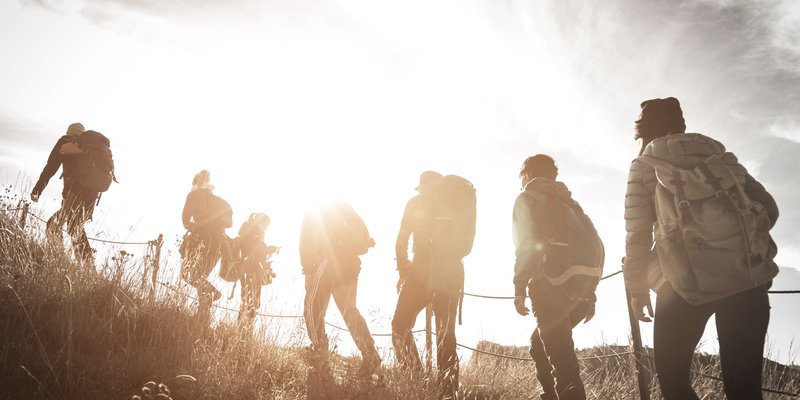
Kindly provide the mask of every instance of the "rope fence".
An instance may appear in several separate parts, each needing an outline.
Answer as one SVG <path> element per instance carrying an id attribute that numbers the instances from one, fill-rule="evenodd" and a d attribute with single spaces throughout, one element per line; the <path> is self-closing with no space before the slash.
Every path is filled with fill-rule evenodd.
<path id="1" fill-rule="evenodd" d="M 88 237 L 87 239 L 101 243 L 123 245 L 147 245 L 148 247 L 145 258 L 149 262 L 153 272 L 152 281 L 153 287 L 157 284 L 195 301 L 200 301 L 197 297 L 181 292 L 170 284 L 157 281 L 157 277 L 160 251 L 163 244 L 163 235 L 159 235 L 158 239 L 147 241 L 127 242 Z M 456 343 L 458 347 L 477 353 L 497 358 L 529 362 L 534 361 L 530 358 L 505 355 L 479 349 L 462 344 Z M 21 211 L 20 224 L 23 229 L 28 218 L 33 218 L 41 222 L 48 222 L 34 213 L 29 212 L 29 203 L 24 203 L 24 207 L 12 208 L 0 210 L 4 213 Z M 653 360 L 653 357 L 641 351 L 633 350 L 625 352 L 591 356 L 578 358 L 582 361 L 594 359 L 622 358 L 623 356 L 638 355 Z M 464 296 L 486 299 L 499 300 L 513 300 L 515 296 L 494 296 L 463 292 Z M 304 315 L 286 315 L 255 313 L 256 316 L 267 318 L 304 319 Z M 793 393 L 762 387 L 762 391 L 769 393 L 794 397 L 800 397 L 800 393 Z M 800 290 L 769 290 L 768 294 L 800 294 Z M 691 372 L 709 379 L 723 382 L 722 378 L 693 370 Z M 240 310 L 220 305 L 212 304 L 215 308 L 238 313 Z M 325 324 L 340 331 L 349 332 L 348 329 L 335 325 L 326 321 Z M 624 272 L 620 270 L 602 277 L 601 282 Z M 392 333 L 376 333 L 371 336 L 380 337 L 391 337 Z M 427 332 L 427 329 L 411 331 L 414 334 Z M 643 392 L 640 397 L 650 399 Z"/>

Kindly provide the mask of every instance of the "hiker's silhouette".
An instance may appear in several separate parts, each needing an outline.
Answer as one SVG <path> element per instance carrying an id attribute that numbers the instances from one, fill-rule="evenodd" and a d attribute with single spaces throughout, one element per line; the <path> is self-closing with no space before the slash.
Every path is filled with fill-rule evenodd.
<path id="1" fill-rule="evenodd" d="M 649 295 L 648 265 L 659 267 L 667 281 L 658 288 L 654 331 L 654 346 L 656 371 L 665 400 L 698 398 L 691 386 L 689 371 L 695 348 L 711 315 L 715 315 L 725 394 L 728 399 L 761 399 L 762 358 L 770 311 L 768 289 L 778 270 L 773 260 L 776 250 L 768 232 L 778 217 L 778 209 L 773 198 L 720 142 L 701 134 L 685 133 L 686 127 L 681 108 L 677 98 L 647 100 L 641 104 L 641 116 L 636 122 L 636 139 L 643 139 L 639 156 L 631 164 L 625 201 L 625 214 L 627 233 L 624 274 L 634 316 L 647 322 L 653 313 Z M 651 263 L 654 240 L 659 263 Z"/>
<path id="2" fill-rule="evenodd" d="M 90 245 L 83 225 L 92 218 L 99 192 L 84 188 L 78 181 L 78 159 L 81 155 L 82 150 L 78 145 L 78 137 L 84 133 L 84 126 L 80 123 L 72 123 L 68 128 L 65 135 L 59 138 L 52 150 L 36 184 L 30 195 L 31 199 L 36 202 L 52 177 L 63 166 L 62 174 L 63 184 L 61 208 L 48 219 L 46 231 L 48 238 L 62 244 L 62 230 L 65 225 L 71 237 L 75 256 L 94 268 L 94 253 Z"/>
<path id="3" fill-rule="evenodd" d="M 182 214 L 182 220 L 187 232 L 181 245 L 180 253 L 182 258 L 181 271 L 182 278 L 197 289 L 201 311 L 205 310 L 210 307 L 211 303 L 221 297 L 221 292 L 212 285 L 208 280 L 209 275 L 221 257 L 222 245 L 228 240 L 224 230 L 232 226 L 232 210 L 228 202 L 213 193 L 214 187 L 210 182 L 210 173 L 206 170 L 202 170 L 193 178 L 191 190 L 186 199 Z"/>
<path id="4" fill-rule="evenodd" d="M 432 304 L 436 325 L 438 379 L 441 389 L 440 398 L 452 399 L 456 397 L 459 384 L 459 372 L 455 330 L 458 309 L 463 293 L 464 272 L 462 259 L 470 252 L 475 235 L 475 192 L 471 184 L 462 178 L 452 175 L 445 177 L 434 171 L 426 171 L 421 174 L 416 196 L 412 197 L 407 203 L 396 242 L 397 269 L 400 275 L 397 286 L 399 294 L 396 308 L 392 321 L 392 341 L 397 360 L 403 368 L 414 375 L 421 373 L 422 366 L 411 331 L 418 315 L 428 304 Z M 413 236 L 413 261 L 409 260 L 408 247 Z"/>
<path id="5" fill-rule="evenodd" d="M 520 315 L 528 315 L 531 311 L 525 306 L 526 290 L 538 325 L 532 334 L 530 351 L 543 392 L 540 396 L 542 400 L 587 399 L 572 338 L 572 329 L 582 321 L 587 322 L 593 317 L 596 297 L 594 291 L 602 273 L 604 257 L 603 246 L 591 222 L 571 195 L 565 184 L 556 180 L 558 170 L 552 157 L 540 154 L 525 159 L 519 174 L 523 189 L 513 205 L 513 238 L 516 250 L 516 258 L 514 279 L 515 291 L 514 305 Z"/>
<path id="6" fill-rule="evenodd" d="M 331 296 L 333 298 L 357 347 L 362 355 L 362 363 L 361 372 L 366 375 L 376 372 L 380 365 L 381 361 L 366 323 L 356 306 L 357 282 L 361 264 L 359 256 L 366 253 L 374 244 L 362 219 L 349 204 L 342 202 L 330 202 L 316 208 L 307 210 L 303 220 L 300 239 L 300 257 L 305 279 L 305 287 L 304 314 L 309 338 L 312 344 L 310 357 L 316 366 L 326 366 L 329 347 L 324 318 Z"/>

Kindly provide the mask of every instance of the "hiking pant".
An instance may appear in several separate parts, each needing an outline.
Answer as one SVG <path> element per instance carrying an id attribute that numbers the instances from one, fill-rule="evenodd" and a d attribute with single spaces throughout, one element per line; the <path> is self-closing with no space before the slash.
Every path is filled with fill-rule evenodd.
<path id="1" fill-rule="evenodd" d="M 241 299 L 239 316 L 239 320 L 248 319 L 252 321 L 260 308 L 261 286 L 260 278 L 259 274 L 245 272 L 240 280 L 241 286 L 241 290 L 240 295 Z"/>
<path id="2" fill-rule="evenodd" d="M 76 186 L 72 183 L 70 179 L 65 179 L 62 194 L 62 203 L 61 208 L 52 215 L 48 220 L 46 226 L 46 231 L 48 236 L 60 239 L 62 238 L 62 230 L 65 224 L 68 232 L 71 238 L 75 256 L 80 259 L 90 261 L 94 261 L 94 255 L 84 228 L 84 224 L 88 221 L 92 219 L 96 201 L 98 197 L 98 193 L 94 192 L 88 192 Z"/>
<path id="3" fill-rule="evenodd" d="M 543 390 L 541 400 L 586 400 L 586 394 L 580 375 L 580 370 L 572 338 L 572 329 L 585 318 L 590 305 L 587 301 L 574 301 L 565 296 L 562 291 L 543 279 L 534 282 L 529 289 L 533 312 L 538 324 L 531 336 L 530 354 L 535 364 L 537 377 Z"/>
<path id="4" fill-rule="evenodd" d="M 323 261 L 316 269 L 307 271 L 305 278 L 304 316 L 308 334 L 314 350 L 328 352 L 328 337 L 325 331 L 325 316 L 331 296 L 333 298 L 356 345 L 362 355 L 362 361 L 376 365 L 381 362 L 367 325 L 356 304 L 357 290 L 357 273 L 354 279 L 338 279 L 332 268 L 327 261 Z"/>
<path id="5" fill-rule="evenodd" d="M 763 351 L 770 312 L 767 284 L 715 301 L 700 305 L 690 305 L 675 292 L 671 284 L 667 283 L 658 291 L 654 327 L 654 350 L 656 370 L 664 400 L 699 399 L 691 386 L 690 375 L 691 362 L 696 347 L 712 314 L 715 316 L 724 391 L 728 400 L 739 399 L 757 400 L 763 398 L 761 388 Z"/>
<path id="6" fill-rule="evenodd" d="M 395 312 L 392 321 L 392 340 L 395 353 L 402 368 L 422 370 L 420 358 L 411 332 L 418 315 L 432 301 L 436 327 L 436 353 L 438 376 L 443 398 L 453 398 L 459 386 L 459 367 L 456 346 L 455 328 L 459 298 L 440 291 L 433 290 L 426 283 L 412 275 L 406 279 L 399 295 Z"/>
<path id="7" fill-rule="evenodd" d="M 198 294 L 202 297 L 203 295 L 215 297 L 220 293 L 208 280 L 209 275 L 221 258 L 222 232 L 208 232 L 198 231 L 193 233 L 183 240 L 191 240 L 191 242 L 187 247 L 186 257 L 182 260 L 181 275 L 187 282 L 198 290 Z"/>

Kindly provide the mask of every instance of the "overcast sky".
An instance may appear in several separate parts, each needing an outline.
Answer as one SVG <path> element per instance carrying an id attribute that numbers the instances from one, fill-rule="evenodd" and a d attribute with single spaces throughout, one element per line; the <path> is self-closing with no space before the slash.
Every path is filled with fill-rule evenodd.
<path id="1" fill-rule="evenodd" d="M 112 141 L 120 183 L 105 194 L 89 232 L 108 238 L 146 240 L 164 232 L 170 245 L 181 231 L 179 214 L 194 173 L 209 168 L 218 193 L 234 205 L 236 226 L 252 211 L 267 211 L 273 218 L 270 240 L 284 246 L 273 291 L 302 289 L 295 245 L 303 206 L 325 196 L 347 199 L 361 213 L 379 245 L 365 257 L 360 302 L 374 314 L 370 325 L 385 331 L 394 306 L 393 242 L 405 202 L 412 194 L 419 173 L 428 168 L 461 175 L 475 183 L 479 199 L 478 234 L 473 254 L 466 259 L 468 292 L 510 296 L 513 259 L 510 231 L 511 204 L 519 189 L 517 171 L 523 159 L 537 153 L 550 153 L 558 162 L 562 179 L 598 226 L 607 248 L 606 272 L 616 271 L 624 249 L 623 201 L 628 165 L 639 148 L 632 135 L 641 100 L 672 95 L 681 101 L 688 130 L 719 138 L 776 197 L 782 214 L 773 234 L 779 246 L 779 265 L 800 269 L 800 213 L 792 205 L 800 203 L 798 179 L 800 144 L 800 5 L 791 1 L 608 1 L 601 4 L 590 1 L 339 1 L 39 0 L 1 2 L 0 16 L 0 180 L 20 188 L 35 181 L 55 140 L 75 121 L 107 134 Z M 511 304 L 467 301 L 459 340 L 472 345 L 479 338 L 523 345 L 533 320 L 516 317 Z M 627 341 L 621 278 L 602 284 L 597 321 L 576 331 L 578 346 Z M 773 324 L 770 333 L 784 349 L 799 329 L 796 319 Z M 61 182 L 53 178 L 38 210 L 46 216 L 56 210 Z M 270 310 L 296 309 L 300 300 L 295 301 L 269 302 Z M 800 310 L 800 300 L 779 300 L 787 312 Z M 712 328 L 705 339 L 714 342 Z"/>

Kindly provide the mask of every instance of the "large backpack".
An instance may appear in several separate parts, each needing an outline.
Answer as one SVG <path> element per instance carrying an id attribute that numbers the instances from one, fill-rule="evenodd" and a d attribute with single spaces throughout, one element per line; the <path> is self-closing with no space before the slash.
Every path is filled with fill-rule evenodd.
<path id="1" fill-rule="evenodd" d="M 771 245 L 769 217 L 763 205 L 750 199 L 731 170 L 717 153 L 687 169 L 681 168 L 664 159 L 648 155 L 639 156 L 638 160 L 654 168 L 658 182 L 654 198 L 657 221 L 655 227 L 656 247 L 664 275 L 683 298 L 691 304 L 701 304 L 722 298 L 766 283 L 777 274 L 777 266 L 772 262 L 776 249 Z"/>
<path id="2" fill-rule="evenodd" d="M 101 133 L 90 130 L 85 132 L 78 137 L 77 143 L 83 153 L 76 156 L 74 166 L 75 178 L 78 185 L 90 192 L 96 192 L 101 193 L 108 190 L 112 181 L 116 181 L 114 173 L 114 164 L 109 139 Z"/>
<path id="3" fill-rule="evenodd" d="M 208 197 L 207 210 L 204 219 L 209 225 L 211 227 L 218 229 L 230 228 L 233 224 L 232 215 L 233 217 L 233 212 L 232 208 L 228 202 L 222 198 L 212 193 Z"/>
<path id="4" fill-rule="evenodd" d="M 476 227 L 476 192 L 474 186 L 466 179 L 456 175 L 447 175 L 442 178 L 435 191 L 436 200 L 432 238 L 436 258 L 450 260 L 460 260 L 471 252 L 474 240 Z"/>
<path id="5" fill-rule="evenodd" d="M 544 274 L 549 283 L 562 289 L 563 293 L 570 299 L 592 301 L 596 300 L 594 292 L 602 275 L 605 256 L 603 243 L 590 219 L 584 212 L 578 203 L 569 197 L 564 198 L 545 193 L 547 199 L 546 203 L 548 217 L 544 230 L 548 242 L 546 246 L 544 264 Z"/>
<path id="6" fill-rule="evenodd" d="M 349 204 L 342 202 L 336 202 L 330 205 L 329 213 L 327 216 L 326 227 L 329 234 L 338 246 L 338 248 L 346 254 L 355 255 L 363 255 L 367 253 L 369 249 L 375 245 L 374 241 L 371 237 L 365 224 L 361 218 Z"/>

